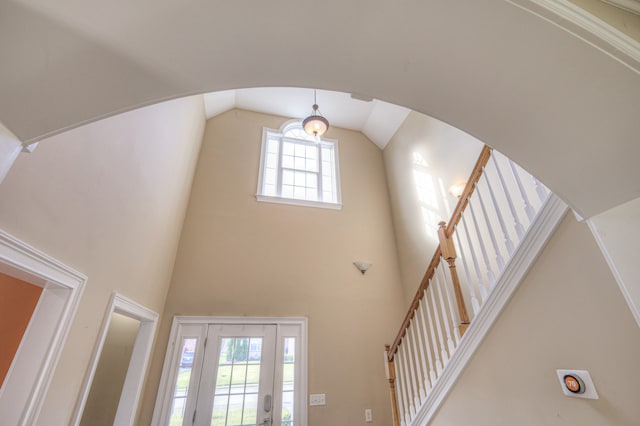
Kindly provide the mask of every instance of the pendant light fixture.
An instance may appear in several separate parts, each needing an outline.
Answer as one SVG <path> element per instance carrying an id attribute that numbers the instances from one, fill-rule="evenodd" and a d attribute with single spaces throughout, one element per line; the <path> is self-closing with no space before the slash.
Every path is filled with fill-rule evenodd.
<path id="1" fill-rule="evenodd" d="M 314 102 L 311 115 L 304 119 L 302 124 L 305 131 L 308 134 L 315 137 L 320 137 L 326 132 L 329 127 L 329 123 L 327 119 L 320 114 L 316 96 L 316 89 L 314 89 Z"/>

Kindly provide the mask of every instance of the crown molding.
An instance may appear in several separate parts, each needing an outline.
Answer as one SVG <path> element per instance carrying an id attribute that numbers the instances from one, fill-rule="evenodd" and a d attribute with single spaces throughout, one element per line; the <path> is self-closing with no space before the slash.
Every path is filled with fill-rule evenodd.
<path id="1" fill-rule="evenodd" d="M 505 0 L 510 3 L 542 18 L 583 40 L 636 72 L 640 74 L 640 42 L 631 37 L 575 4 L 567 0 Z M 636 0 L 621 0 L 616 3 L 632 3 L 634 7 L 640 9 L 640 3 Z"/>
<path id="2" fill-rule="evenodd" d="M 600 0 L 611 5 L 625 10 L 632 13 L 640 14 L 640 0 Z"/>

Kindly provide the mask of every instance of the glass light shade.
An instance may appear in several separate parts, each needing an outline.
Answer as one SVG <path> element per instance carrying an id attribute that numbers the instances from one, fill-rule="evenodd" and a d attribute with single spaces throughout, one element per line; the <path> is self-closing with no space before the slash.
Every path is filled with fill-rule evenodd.
<path id="1" fill-rule="evenodd" d="M 322 136 L 327 130 L 329 126 L 328 120 L 318 113 L 318 105 L 314 103 L 312 114 L 303 120 L 303 127 L 306 133 L 315 137 Z"/>

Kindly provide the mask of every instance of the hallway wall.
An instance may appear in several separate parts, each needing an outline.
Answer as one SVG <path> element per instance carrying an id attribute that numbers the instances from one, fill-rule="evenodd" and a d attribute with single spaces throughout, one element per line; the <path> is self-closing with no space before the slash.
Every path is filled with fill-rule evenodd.
<path id="1" fill-rule="evenodd" d="M 155 105 L 112 117 L 60 134 L 45 141 L 31 154 L 22 154 L 0 186 L 0 228 L 27 243 L 88 276 L 88 280 L 45 400 L 38 424 L 45 425 L 69 425 L 112 291 L 116 291 L 157 312 L 162 311 L 170 279 L 204 124 L 203 100 L 198 96 Z"/>
<path id="2" fill-rule="evenodd" d="M 437 232 L 439 221 L 448 221 L 458 201 L 449 191 L 450 187 L 455 184 L 466 183 L 484 144 L 466 133 L 434 118 L 412 111 L 407 117 L 383 152 L 385 168 L 392 212 L 406 307 L 410 304 L 439 243 Z"/>

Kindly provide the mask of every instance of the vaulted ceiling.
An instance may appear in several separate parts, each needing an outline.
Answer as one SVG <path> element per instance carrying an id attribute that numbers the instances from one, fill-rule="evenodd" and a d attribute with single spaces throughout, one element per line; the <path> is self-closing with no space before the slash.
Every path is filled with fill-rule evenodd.
<path id="1" fill-rule="evenodd" d="M 640 170 L 635 163 L 640 156 L 640 63 L 635 44 L 622 48 L 545 6 L 563 2 L 534 0 L 416 1 L 411 0 L 363 2 L 291 0 L 258 1 L 182 0 L 103 1 L 81 0 L 10 0 L 0 3 L 0 121 L 23 141 L 33 141 L 89 121 L 157 101 L 199 93 L 251 87 L 312 87 L 362 95 L 403 106 L 439 118 L 498 148 L 532 172 L 586 218 L 640 195 Z"/>
<path id="2" fill-rule="evenodd" d="M 381 149 L 385 147 L 410 112 L 407 108 L 354 94 L 350 94 L 323 90 L 315 93 L 320 113 L 329 120 L 330 125 L 345 128 L 362 132 Z M 314 99 L 314 90 L 297 88 L 252 88 L 223 91 L 205 94 L 204 99 L 207 117 L 208 119 L 232 108 L 237 108 L 295 118 L 304 118 L 311 113 Z"/>

